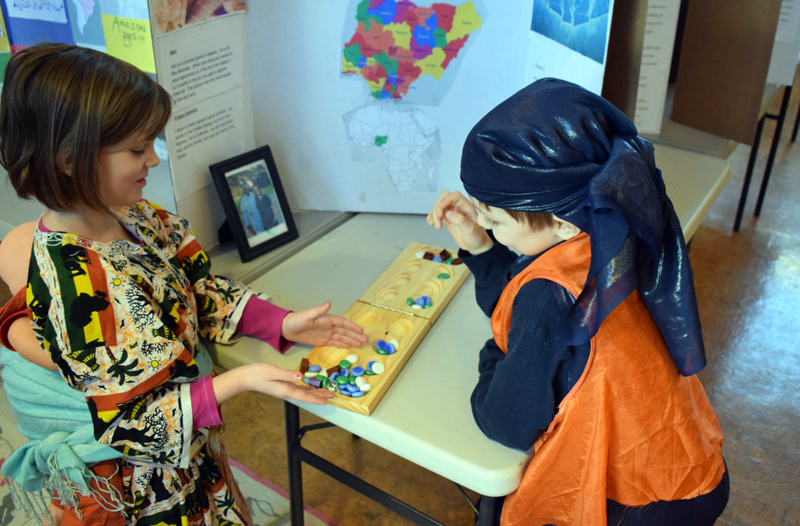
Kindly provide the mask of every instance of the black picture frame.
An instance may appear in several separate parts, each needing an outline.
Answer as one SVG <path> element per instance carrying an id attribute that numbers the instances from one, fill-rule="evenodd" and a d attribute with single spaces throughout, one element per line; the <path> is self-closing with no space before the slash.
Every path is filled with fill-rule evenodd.
<path id="1" fill-rule="evenodd" d="M 247 262 L 298 237 L 298 232 L 269 146 L 265 146 L 209 166 L 232 235 L 240 255 L 242 262 Z"/>

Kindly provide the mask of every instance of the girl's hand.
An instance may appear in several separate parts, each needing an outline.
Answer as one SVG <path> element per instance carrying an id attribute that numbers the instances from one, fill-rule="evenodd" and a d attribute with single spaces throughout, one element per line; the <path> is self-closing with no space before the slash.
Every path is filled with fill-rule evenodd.
<path id="1" fill-rule="evenodd" d="M 326 314 L 332 305 L 329 301 L 319 306 L 297 312 L 290 313 L 283 320 L 281 334 L 284 338 L 290 341 L 315 345 L 326 345 L 341 348 L 360 347 L 368 341 L 368 337 L 363 334 L 363 329 L 352 321 L 340 316 Z"/>
<path id="2" fill-rule="evenodd" d="M 299 387 L 295 382 L 302 380 L 303 375 L 297 371 L 283 369 L 271 364 L 263 363 L 251 364 L 252 370 L 249 375 L 249 383 L 253 390 L 282 399 L 290 399 L 324 406 L 328 399 L 335 397 L 334 393 L 325 389 L 319 389 L 304 385 Z"/>
<path id="3" fill-rule="evenodd" d="M 237 394 L 247 391 L 255 391 L 282 399 L 289 399 L 323 406 L 335 394 L 325 389 L 318 389 L 305 385 L 301 386 L 294 383 L 303 379 L 303 374 L 296 371 L 284 369 L 271 364 L 263 363 L 253 363 L 233 369 L 214 377 L 212 381 L 217 404 L 220 405 Z"/>
<path id="4" fill-rule="evenodd" d="M 432 210 L 427 217 L 428 224 L 439 230 L 444 226 L 446 227 L 460 248 L 476 255 L 489 250 L 494 244 L 485 230 L 477 224 L 478 213 L 473 203 L 467 198 L 458 192 L 444 191 L 437 200 Z"/>

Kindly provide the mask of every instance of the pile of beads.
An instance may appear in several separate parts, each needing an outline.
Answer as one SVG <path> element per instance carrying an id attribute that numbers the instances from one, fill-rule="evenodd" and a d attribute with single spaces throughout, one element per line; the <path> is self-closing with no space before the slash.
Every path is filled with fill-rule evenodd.
<path id="1" fill-rule="evenodd" d="M 361 397 L 371 390 L 372 386 L 366 377 L 380 374 L 385 371 L 385 367 L 382 363 L 375 361 L 368 362 L 366 367 L 356 366 L 359 358 L 356 354 L 351 354 L 334 366 L 326 370 L 316 364 L 310 364 L 306 357 L 301 360 L 300 371 L 304 376 L 303 382 L 313 387 L 327 389 L 335 393 L 355 398 Z"/>
<path id="2" fill-rule="evenodd" d="M 408 305 L 416 309 L 426 309 L 432 307 L 431 298 L 428 296 L 421 296 L 415 299 L 408 297 L 407 300 Z"/>
<path id="3" fill-rule="evenodd" d="M 391 355 L 395 353 L 399 345 L 398 341 L 393 339 L 388 341 L 381 339 L 375 343 L 376 351 L 377 353 L 383 355 Z"/>
<path id="4" fill-rule="evenodd" d="M 438 255 L 436 255 L 430 252 L 416 252 L 416 257 L 450 265 L 459 265 L 464 262 L 458 258 L 453 258 L 451 254 L 444 248 Z"/>

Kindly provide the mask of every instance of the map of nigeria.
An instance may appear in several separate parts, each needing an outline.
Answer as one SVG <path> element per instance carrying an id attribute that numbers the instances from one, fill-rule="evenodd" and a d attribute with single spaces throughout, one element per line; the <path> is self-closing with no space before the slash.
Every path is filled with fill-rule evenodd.
<path id="1" fill-rule="evenodd" d="M 356 14 L 357 27 L 353 35 L 344 45 L 342 60 L 342 74 L 361 76 L 367 83 L 374 99 L 402 99 L 407 95 L 411 85 L 424 74 L 438 81 L 464 47 L 472 32 L 480 28 L 482 20 L 472 2 L 468 1 L 458 6 L 444 3 L 435 3 L 428 7 L 421 7 L 408 0 L 363 0 L 358 3 Z"/>

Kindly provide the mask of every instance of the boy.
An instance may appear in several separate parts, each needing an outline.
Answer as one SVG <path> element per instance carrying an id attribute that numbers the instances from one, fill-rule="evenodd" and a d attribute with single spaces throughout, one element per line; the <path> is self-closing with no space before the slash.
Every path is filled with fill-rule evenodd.
<path id="1" fill-rule="evenodd" d="M 627 117 L 603 99 L 571 83 L 546 78 L 528 86 L 487 114 L 470 132 L 463 148 L 461 178 L 469 197 L 444 191 L 427 218 L 436 229 L 446 226 L 462 250 L 459 255 L 475 274 L 477 303 L 491 318 L 493 336 L 480 353 L 480 377 L 471 399 L 476 422 L 486 435 L 508 446 L 535 453 L 518 489 L 503 502 L 502 525 L 654 524 L 712 525 L 728 500 L 728 478 L 721 450 L 723 438 L 716 416 L 695 374 L 706 364 L 691 272 L 682 231 L 655 164 L 652 144 L 640 138 Z"/>

